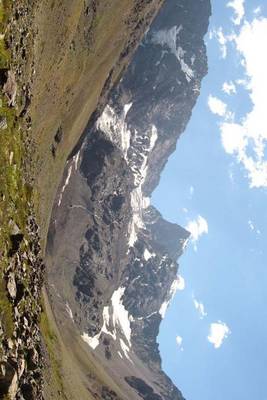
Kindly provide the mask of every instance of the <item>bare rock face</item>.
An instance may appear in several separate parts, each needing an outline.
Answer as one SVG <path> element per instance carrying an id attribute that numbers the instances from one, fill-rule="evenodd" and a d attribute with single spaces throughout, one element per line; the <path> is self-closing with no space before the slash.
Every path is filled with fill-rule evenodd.
<path id="1" fill-rule="evenodd" d="M 124 398 L 152 400 L 182 400 L 183 396 L 161 369 L 161 362 L 157 341 L 160 323 L 175 292 L 183 287 L 183 279 L 177 274 L 178 268 L 177 259 L 182 254 L 190 234 L 181 227 L 164 220 L 160 214 L 150 203 L 150 195 L 159 182 L 161 172 L 188 122 L 200 91 L 201 81 L 207 72 L 207 59 L 203 38 L 207 30 L 210 13 L 210 0 L 167 0 L 138 49 L 128 69 L 111 94 L 107 105 L 90 121 L 85 140 L 77 146 L 69 157 L 62 184 L 58 192 L 50 226 L 47 256 L 49 267 L 48 284 L 56 315 L 70 319 L 73 329 L 80 334 L 87 347 L 105 368 L 124 394 L 104 394 L 110 398 Z"/>

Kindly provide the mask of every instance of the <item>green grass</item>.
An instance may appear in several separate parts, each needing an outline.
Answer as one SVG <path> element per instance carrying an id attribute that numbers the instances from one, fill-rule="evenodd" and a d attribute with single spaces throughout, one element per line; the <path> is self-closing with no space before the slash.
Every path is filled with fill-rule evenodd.
<path id="1" fill-rule="evenodd" d="M 10 236 L 11 232 L 10 221 L 13 220 L 27 239 L 27 235 L 25 231 L 27 219 L 30 212 L 29 202 L 31 199 L 31 189 L 25 184 L 23 176 L 23 159 L 25 155 L 23 140 L 23 136 L 16 113 L 15 109 L 8 106 L 7 101 L 3 94 L 0 94 L 0 117 L 6 119 L 8 128 L 0 130 L 0 309 L 4 326 L 5 334 L 11 336 L 13 329 L 13 315 L 12 306 L 8 298 L 4 277 L 6 269 L 11 260 L 9 256 L 9 252 L 11 248 Z M 7 21 L 11 2 L 6 0 L 0 6 L 0 33 L 3 33 Z M 4 43 L 4 39 L 0 39 L 0 69 L 5 68 L 9 65 L 10 61 L 9 53 Z M 26 245 L 24 245 L 27 252 Z"/>
<path id="2" fill-rule="evenodd" d="M 64 399 L 67 397 L 64 394 L 64 388 L 61 370 L 61 364 L 57 356 L 60 354 L 60 345 L 58 341 L 56 333 L 53 330 L 49 322 L 47 315 L 44 310 L 41 315 L 40 323 L 40 327 L 43 338 L 44 339 L 49 358 L 50 370 L 51 377 L 53 382 L 53 386 L 57 387 L 61 394 L 61 398 Z"/>

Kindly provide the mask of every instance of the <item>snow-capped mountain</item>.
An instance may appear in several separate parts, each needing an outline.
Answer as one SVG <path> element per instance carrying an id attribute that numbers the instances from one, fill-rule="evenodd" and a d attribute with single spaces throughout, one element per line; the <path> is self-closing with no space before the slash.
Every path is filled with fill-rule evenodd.
<path id="1" fill-rule="evenodd" d="M 69 158 L 63 180 L 56 199 L 50 228 L 47 257 L 49 267 L 48 278 L 49 291 L 58 315 L 57 319 L 68 319 L 71 326 L 121 389 L 121 393 L 112 392 L 111 399 L 181 400 L 183 396 L 162 371 L 157 339 L 160 323 L 175 292 L 184 286 L 183 278 L 177 274 L 178 268 L 177 259 L 182 253 L 189 238 L 189 233 L 181 227 L 164 220 L 160 214 L 150 203 L 150 195 L 159 182 L 161 172 L 188 122 L 200 91 L 201 81 L 207 71 L 206 51 L 203 38 L 207 30 L 210 11 L 210 0 L 167 0 L 138 49 L 129 67 L 110 95 L 109 102 L 89 123 L 85 140 Z"/>

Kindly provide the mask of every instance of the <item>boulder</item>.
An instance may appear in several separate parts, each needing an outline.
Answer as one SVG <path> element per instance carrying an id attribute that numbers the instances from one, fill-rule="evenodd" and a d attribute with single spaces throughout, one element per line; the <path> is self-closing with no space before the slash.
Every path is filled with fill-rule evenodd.
<path id="1" fill-rule="evenodd" d="M 12 271 L 9 275 L 7 285 L 7 289 L 9 294 L 12 299 L 14 299 L 16 298 L 17 290 L 15 278 L 15 275 Z"/>
<path id="2" fill-rule="evenodd" d="M 15 399 L 18 389 L 18 376 L 16 371 L 14 371 L 14 375 L 9 387 L 8 394 L 11 400 Z"/>
<path id="3" fill-rule="evenodd" d="M 7 129 L 8 125 L 7 126 L 7 121 L 6 117 L 2 117 L 4 116 L 0 117 L 0 130 L 4 130 Z"/>
<path id="4" fill-rule="evenodd" d="M 14 72 L 12 71 L 8 71 L 8 77 L 6 83 L 4 84 L 3 91 L 7 98 L 8 98 L 8 105 L 14 107 L 16 103 L 17 85 Z"/>

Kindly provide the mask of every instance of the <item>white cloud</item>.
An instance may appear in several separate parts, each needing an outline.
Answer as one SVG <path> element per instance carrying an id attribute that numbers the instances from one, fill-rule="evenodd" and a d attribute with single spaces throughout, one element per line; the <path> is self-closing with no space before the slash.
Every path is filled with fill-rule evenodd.
<path id="1" fill-rule="evenodd" d="M 252 231 L 256 230 L 255 229 L 255 227 L 252 221 L 250 220 L 249 219 L 248 224 L 249 226 Z"/>
<path id="2" fill-rule="evenodd" d="M 182 351 L 184 351 L 184 348 L 182 346 L 183 338 L 180 336 L 176 336 L 176 342 L 178 346 L 178 348 Z"/>
<path id="3" fill-rule="evenodd" d="M 186 228 L 191 234 L 191 239 L 194 245 L 194 250 L 197 251 L 197 248 L 196 243 L 203 234 L 207 234 L 208 232 L 208 224 L 206 220 L 201 216 L 199 215 L 196 220 L 193 220 L 188 223 L 186 227 Z"/>
<path id="4" fill-rule="evenodd" d="M 256 18 L 250 23 L 246 21 L 242 26 L 239 33 L 234 40 L 235 46 L 241 57 L 245 71 L 245 75 L 246 89 L 248 90 L 252 105 L 251 111 L 244 116 L 240 123 L 233 122 L 229 123 L 226 117 L 221 126 L 221 135 L 223 147 L 227 153 L 235 156 L 238 162 L 242 164 L 246 171 L 250 182 L 250 187 L 267 187 L 267 163 L 264 152 L 265 151 L 267 136 L 267 116 L 265 102 L 266 104 L 267 82 L 266 76 L 267 64 L 267 53 L 261 50 L 265 48 L 265 39 L 267 36 L 267 18 Z"/>
<path id="5" fill-rule="evenodd" d="M 228 154 L 232 154 L 236 153 L 241 155 L 243 151 L 243 150 L 247 145 L 247 141 L 243 127 L 241 125 L 234 123 L 225 122 L 220 125 L 221 131 L 221 138 L 223 146 L 225 150 Z"/>
<path id="6" fill-rule="evenodd" d="M 214 114 L 218 115 L 222 117 L 225 116 L 225 115 L 227 111 L 227 105 L 219 99 L 218 98 L 211 95 L 209 95 L 208 100 L 208 104 L 210 111 Z"/>
<path id="7" fill-rule="evenodd" d="M 224 118 L 225 121 L 231 121 L 233 120 L 235 116 L 234 115 L 231 111 L 228 111 L 227 104 L 226 104 L 218 98 L 214 96 L 210 95 L 209 94 L 208 101 L 208 106 L 211 112 L 214 114 Z"/>
<path id="8" fill-rule="evenodd" d="M 193 297 L 193 302 L 195 307 L 199 314 L 200 318 L 201 319 L 202 319 L 207 316 L 207 312 L 206 314 L 205 309 L 203 303 L 202 303 L 198 301 Z"/>
<path id="9" fill-rule="evenodd" d="M 233 0 L 227 3 L 227 7 L 229 7 L 233 9 L 235 14 L 235 17 L 232 19 L 235 25 L 240 25 L 241 22 L 245 14 L 244 4 L 244 0 Z"/>
<path id="10" fill-rule="evenodd" d="M 234 81 L 236 82 L 235 83 L 238 85 L 243 87 L 247 90 L 249 90 L 250 86 L 249 87 L 249 83 L 247 79 L 238 79 Z"/>
<path id="11" fill-rule="evenodd" d="M 236 94 L 236 88 L 235 84 L 231 81 L 229 82 L 224 82 L 222 88 L 223 92 L 229 95 L 234 94 Z"/>
<path id="12" fill-rule="evenodd" d="M 228 38 L 223 32 L 222 26 L 217 29 L 211 30 L 209 34 L 209 39 L 213 39 L 215 38 L 218 42 L 220 46 L 221 57 L 224 59 L 226 58 L 227 54 L 227 46 Z"/>
<path id="13" fill-rule="evenodd" d="M 220 348 L 223 342 L 231 333 L 231 332 L 228 326 L 224 323 L 220 321 L 216 322 L 218 323 L 212 323 L 210 326 L 210 330 L 209 335 L 207 338 L 210 343 L 213 344 L 215 349 L 216 349 Z"/>
<path id="14" fill-rule="evenodd" d="M 258 228 L 257 230 L 254 224 L 250 219 L 248 222 L 248 225 L 251 230 L 251 231 L 255 231 L 259 236 L 261 233 L 261 232 Z"/>
<path id="15" fill-rule="evenodd" d="M 257 7 L 253 10 L 253 12 L 256 16 L 257 15 L 261 14 L 262 11 L 261 6 L 259 6 Z"/>

